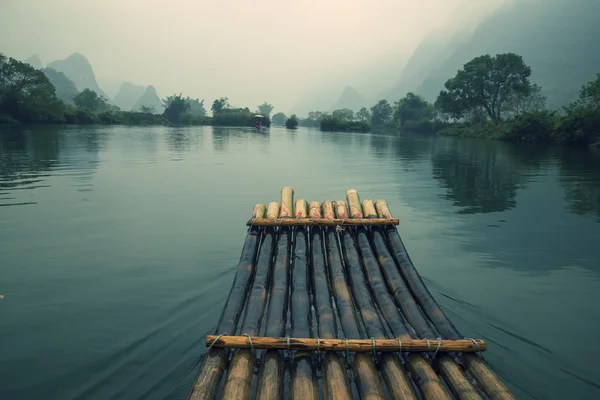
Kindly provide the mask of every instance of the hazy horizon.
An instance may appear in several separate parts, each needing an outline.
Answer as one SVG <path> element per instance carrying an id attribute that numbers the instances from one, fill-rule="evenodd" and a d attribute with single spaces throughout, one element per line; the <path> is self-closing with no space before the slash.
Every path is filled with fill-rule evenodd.
<path id="1" fill-rule="evenodd" d="M 411 53 L 423 39 L 434 32 L 455 31 L 479 21 L 507 0 L 488 0 L 474 3 L 468 0 L 424 1 L 384 0 L 347 2 L 328 0 L 318 2 L 313 0 L 297 4 L 266 0 L 251 3 L 231 2 L 210 3 L 174 0 L 167 5 L 156 0 L 118 2 L 113 0 L 90 4 L 74 0 L 55 0 L 51 2 L 0 0 L 0 53 L 23 60 L 36 53 L 44 65 L 77 52 L 87 57 L 103 90 L 114 94 L 114 85 L 126 81 L 139 85 L 153 85 L 162 98 L 174 93 L 204 99 L 208 109 L 214 98 L 226 96 L 234 106 L 254 108 L 266 100 L 275 106 L 274 112 L 289 112 L 308 92 L 340 94 L 344 86 L 352 85 L 367 96 L 374 96 L 381 90 L 394 84 Z"/>

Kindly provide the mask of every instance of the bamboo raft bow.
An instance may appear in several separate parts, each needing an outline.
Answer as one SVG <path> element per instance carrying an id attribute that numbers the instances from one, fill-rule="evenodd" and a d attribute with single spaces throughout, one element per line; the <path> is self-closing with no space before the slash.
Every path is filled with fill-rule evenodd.
<path id="1" fill-rule="evenodd" d="M 509 400 L 515 398 L 480 355 L 487 349 L 486 341 L 461 335 L 436 302 L 420 277 L 407 252 L 397 230 L 399 219 L 393 217 L 385 201 L 360 200 L 356 189 L 346 191 L 346 200 L 307 203 L 304 199 L 294 200 L 294 189 L 287 186 L 281 190 L 281 201 L 255 205 L 247 225 L 248 230 L 232 286 L 214 333 L 205 337 L 207 352 L 203 357 L 196 380 L 189 394 L 188 399 L 272 399 L 287 398 L 307 400 L 325 399 L 414 399 Z"/>

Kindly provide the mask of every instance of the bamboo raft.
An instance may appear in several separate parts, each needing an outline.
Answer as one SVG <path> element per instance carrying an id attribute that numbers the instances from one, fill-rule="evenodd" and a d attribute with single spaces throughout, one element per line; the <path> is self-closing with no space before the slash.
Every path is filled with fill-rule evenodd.
<path id="1" fill-rule="evenodd" d="M 280 202 L 254 205 L 235 278 L 214 334 L 205 337 L 207 349 L 188 399 L 273 399 L 288 398 L 305 400 L 320 399 L 481 399 L 506 400 L 515 398 L 480 355 L 487 349 L 486 341 L 461 335 L 436 302 L 421 279 L 406 250 L 396 228 L 400 220 L 393 218 L 385 201 L 360 200 L 356 189 L 347 190 L 346 200 L 307 203 L 304 199 L 293 200 L 294 190 L 288 186 L 282 189 Z"/>

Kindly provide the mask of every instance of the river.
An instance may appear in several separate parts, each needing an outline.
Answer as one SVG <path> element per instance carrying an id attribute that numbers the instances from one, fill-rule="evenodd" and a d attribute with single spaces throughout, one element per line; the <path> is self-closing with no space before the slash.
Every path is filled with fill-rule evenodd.
<path id="1" fill-rule="evenodd" d="M 184 128 L 107 126 L 96 127 L 0 128 L 0 296 L 0 399 L 144 399 L 185 398 L 195 376 L 200 356 L 205 352 L 204 335 L 213 333 L 232 280 L 246 232 L 245 224 L 254 204 L 278 201 L 282 186 L 293 185 L 297 197 L 317 201 L 344 199 L 346 189 L 356 188 L 363 199 L 386 199 L 394 215 L 400 218 L 400 233 L 415 264 L 440 305 L 463 334 L 489 341 L 485 357 L 519 399 L 598 399 L 600 393 L 600 154 L 581 149 L 543 148 L 473 139 L 401 137 L 367 134 L 322 133 L 317 130 L 272 128 L 261 133 L 251 129 L 199 127 Z"/>

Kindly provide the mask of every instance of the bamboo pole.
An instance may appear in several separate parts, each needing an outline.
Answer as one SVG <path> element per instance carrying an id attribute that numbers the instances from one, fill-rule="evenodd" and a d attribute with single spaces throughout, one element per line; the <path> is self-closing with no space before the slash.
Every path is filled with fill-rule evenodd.
<path id="1" fill-rule="evenodd" d="M 355 189 L 349 189 L 346 193 L 347 201 L 348 199 L 349 215 L 350 218 L 363 218 L 362 210 L 361 209 L 361 205 L 358 193 Z"/>
<path id="2" fill-rule="evenodd" d="M 259 329 L 267 299 L 267 290 L 271 276 L 270 268 L 272 263 L 273 241 L 273 233 L 268 233 L 264 238 L 260 249 L 256 263 L 254 281 L 248 296 L 246 310 L 241 330 L 248 335 L 255 336 L 259 333 Z M 224 388 L 223 387 L 222 398 L 227 399 L 249 399 L 251 392 L 251 386 L 255 356 L 254 352 L 247 350 L 238 350 L 233 357 L 228 372 Z"/>
<path id="3" fill-rule="evenodd" d="M 265 336 L 283 336 L 285 329 L 286 316 L 288 309 L 288 285 L 290 266 L 290 233 L 288 228 L 281 231 L 277 245 L 277 251 L 274 256 L 270 294 L 266 323 Z M 283 375 L 284 366 L 283 359 L 280 352 L 275 350 L 266 351 L 260 367 L 257 390 L 256 395 L 257 399 L 278 399 L 283 397 Z"/>
<path id="4" fill-rule="evenodd" d="M 311 316 L 310 309 L 309 249 L 306 228 L 297 228 L 294 244 L 290 304 L 291 318 L 291 332 L 292 336 L 310 337 Z M 290 388 L 290 395 L 291 399 L 317 400 L 319 396 L 316 374 L 312 362 L 312 353 L 308 351 L 299 351 L 293 354 Z M 306 218 L 306 201 L 296 201 L 296 214 L 298 218 Z"/>
<path id="5" fill-rule="evenodd" d="M 293 201 L 294 191 L 291 186 L 285 186 L 281 191 L 281 206 L 279 218 L 289 218 L 293 217 L 294 213 L 293 206 Z"/>
<path id="6" fill-rule="evenodd" d="M 364 337 L 362 331 L 359 318 L 355 312 L 354 305 L 346 279 L 342 262 L 340 250 L 333 229 L 329 228 L 326 233 L 325 238 L 326 257 L 331 279 L 331 286 L 341 323 L 343 332 L 346 337 Z M 359 353 L 354 357 L 353 366 L 353 372 L 356 379 L 358 391 L 362 399 L 384 399 L 385 397 L 382 384 L 380 380 L 374 363 L 367 353 Z M 340 213 L 347 213 L 344 202 L 336 202 L 336 208 L 340 207 Z M 326 205 L 324 204 L 323 208 L 325 213 Z"/>
<path id="7" fill-rule="evenodd" d="M 328 279 L 328 272 L 325 262 L 323 246 L 323 233 L 321 227 L 311 232 L 311 284 L 314 295 L 314 308 L 316 312 L 318 332 L 318 337 L 331 339 L 336 337 L 337 331 L 336 321 L 331 302 L 331 291 Z M 325 399 L 332 400 L 349 400 L 353 397 L 345 367 L 336 353 L 328 352 L 326 355 L 322 364 L 323 378 L 323 390 L 325 395 Z"/>
<path id="8" fill-rule="evenodd" d="M 319 202 L 314 201 L 309 203 L 309 218 L 320 219 L 324 218 L 323 217 L 321 213 L 321 207 Z"/>
<path id="9" fill-rule="evenodd" d="M 248 232 L 243 246 L 236 273 L 227 299 L 220 317 L 219 323 L 214 333 L 219 334 L 224 333 L 228 335 L 234 334 L 251 284 L 255 265 L 255 260 L 259 245 L 259 232 L 256 228 L 252 228 Z M 193 400 L 208 399 L 214 399 L 226 367 L 227 359 L 227 351 L 220 349 L 214 349 L 207 352 L 199 370 L 195 381 L 187 399 Z M 252 217 L 256 218 L 263 217 L 265 212 L 265 205 L 257 204 L 253 208 Z"/>
<path id="10" fill-rule="evenodd" d="M 375 255 L 378 261 L 382 275 L 393 297 L 396 301 L 402 311 L 403 315 L 419 337 L 434 340 L 436 337 L 429 322 L 423 314 L 405 283 L 387 249 L 381 232 L 378 228 L 374 228 L 371 243 Z M 475 400 L 482 399 L 476 388 L 473 386 L 464 373 L 452 358 L 446 355 L 439 355 L 435 360 L 442 376 L 444 378 L 453 394 L 459 399 L 464 400 Z M 471 342 L 476 350 L 477 348 L 474 342 Z"/>
<path id="11" fill-rule="evenodd" d="M 246 222 L 246 226 L 252 226 L 275 227 L 279 226 L 283 227 L 304 226 L 317 226 L 324 227 L 341 225 L 350 226 L 376 226 L 399 225 L 399 219 L 372 218 L 372 219 L 363 218 L 359 219 L 349 219 L 345 218 L 330 219 L 326 218 L 304 219 L 281 218 L 277 219 L 265 218 L 253 218 Z"/>
<path id="12" fill-rule="evenodd" d="M 363 214 L 365 218 L 377 218 L 377 212 L 375 208 L 375 206 L 372 200 L 368 199 L 367 200 L 363 200 L 362 204 L 363 210 Z"/>
<path id="13" fill-rule="evenodd" d="M 458 339 L 463 337 L 451 322 L 439 306 L 425 285 L 418 273 L 396 229 L 389 227 L 385 229 L 387 241 L 396 265 L 421 309 L 433 323 L 442 336 L 452 339 Z M 493 400 L 514 400 L 513 396 L 505 385 L 484 361 L 481 357 L 471 354 L 463 354 L 463 362 L 469 372 L 475 379 L 479 387 Z M 390 218 L 392 217 L 386 202 L 382 200 L 377 200 L 376 207 L 379 217 Z"/>
<path id="14" fill-rule="evenodd" d="M 303 218 L 307 218 L 308 214 L 307 207 L 308 206 L 306 200 L 302 199 L 297 199 L 295 203 L 295 217 L 299 219 Z"/>
<path id="15" fill-rule="evenodd" d="M 332 201 L 328 200 L 327 200 L 323 202 L 322 207 L 322 217 L 325 219 L 333 219 L 335 218 L 334 205 Z"/>
<path id="16" fill-rule="evenodd" d="M 386 337 L 385 322 L 381 320 L 376 306 L 373 302 L 370 291 L 366 284 L 364 274 L 359 261 L 359 255 L 356 249 L 354 240 L 349 232 L 342 230 L 339 234 L 342 251 L 347 267 L 347 273 L 355 304 L 361 315 L 367 331 L 367 336 L 377 339 L 382 339 Z M 393 399 L 418 399 L 410 380 L 406 375 L 398 357 L 392 354 L 382 354 L 381 370 L 384 380 Z M 417 378 L 417 382 L 423 381 Z"/>
<path id="17" fill-rule="evenodd" d="M 395 339 L 366 339 L 342 339 L 321 337 L 313 338 L 308 335 L 310 318 L 309 311 L 296 311 L 301 315 L 296 324 L 292 324 L 292 337 L 271 337 L 261 336 L 251 337 L 253 348 L 258 349 L 291 350 L 304 351 L 363 352 L 372 352 L 375 344 L 375 352 L 426 352 L 431 353 L 462 352 L 471 352 L 486 351 L 487 343 L 480 339 L 473 341 L 469 339 L 450 340 L 446 339 L 439 340 L 411 339 L 399 340 Z M 207 347 L 211 345 L 216 348 L 252 348 L 247 336 L 229 336 L 207 335 L 205 341 Z M 297 310 L 308 300 L 308 295 L 296 294 L 292 296 L 293 301 L 298 301 L 295 306 L 292 301 L 292 306 Z M 296 336 L 297 333 L 304 333 L 304 336 Z"/>
<path id="18" fill-rule="evenodd" d="M 335 214 L 338 219 L 340 219 L 344 220 L 348 218 L 348 211 L 345 200 L 337 200 L 334 204 L 334 208 Z"/>
<path id="19" fill-rule="evenodd" d="M 273 219 L 277 219 L 279 214 L 280 208 L 279 203 L 275 202 L 270 202 L 268 205 L 266 218 L 271 220 Z"/>

